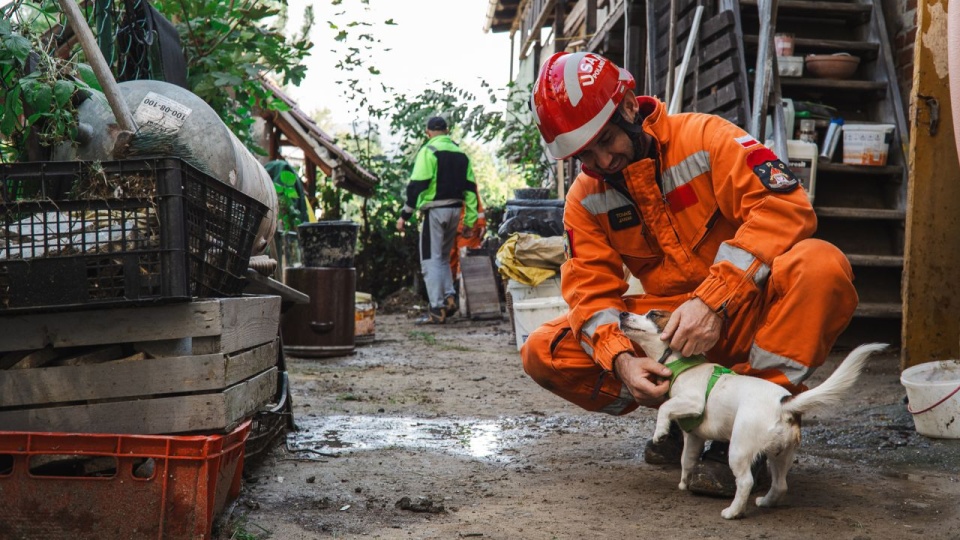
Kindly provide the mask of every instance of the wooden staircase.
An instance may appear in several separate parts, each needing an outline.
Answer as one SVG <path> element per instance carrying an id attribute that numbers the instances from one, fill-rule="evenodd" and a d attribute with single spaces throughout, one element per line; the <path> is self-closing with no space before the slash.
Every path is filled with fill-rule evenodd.
<path id="1" fill-rule="evenodd" d="M 855 322 L 899 333 L 899 321 L 902 316 L 901 283 L 904 260 L 904 233 L 906 210 L 907 171 L 904 150 L 909 131 L 895 74 L 891 49 L 879 0 L 853 1 L 827 1 L 785 0 L 777 2 L 775 21 L 763 21 L 760 14 L 765 7 L 759 0 L 740 0 L 738 6 L 748 71 L 755 67 L 762 26 L 769 23 L 779 32 L 794 33 L 794 55 L 848 53 L 860 57 L 860 64 L 852 78 L 845 80 L 822 79 L 806 74 L 797 78 L 779 77 L 780 90 L 784 98 L 817 103 L 834 107 L 845 122 L 893 123 L 896 127 L 886 166 L 855 166 L 842 163 L 842 145 L 831 160 L 819 159 L 814 205 L 819 224 L 816 236 L 834 243 L 845 253 L 853 266 L 860 303 L 855 315 Z M 829 120 L 817 120 L 818 148 L 822 146 Z"/>

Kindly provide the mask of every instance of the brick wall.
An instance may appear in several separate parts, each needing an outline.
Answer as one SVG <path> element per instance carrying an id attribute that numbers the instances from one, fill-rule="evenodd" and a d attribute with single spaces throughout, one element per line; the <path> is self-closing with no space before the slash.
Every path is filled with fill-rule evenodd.
<path id="1" fill-rule="evenodd" d="M 892 37 L 892 46 L 897 72 L 898 79 L 905 106 L 909 104 L 909 98 L 912 88 L 914 49 L 916 33 L 917 0 L 884 0 L 883 4 L 888 26 L 888 31 Z"/>

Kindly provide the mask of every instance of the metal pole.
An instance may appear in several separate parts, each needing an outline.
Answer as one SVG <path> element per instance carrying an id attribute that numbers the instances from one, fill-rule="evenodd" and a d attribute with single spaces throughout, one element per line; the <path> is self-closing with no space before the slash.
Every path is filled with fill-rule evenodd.
<path id="1" fill-rule="evenodd" d="M 675 49 L 676 35 L 677 13 L 677 0 L 670 0 L 668 41 L 668 58 L 666 87 L 664 99 L 668 104 L 672 97 L 675 68 Z"/>
<path id="2" fill-rule="evenodd" d="M 676 77 L 676 81 L 673 94 L 669 103 L 668 114 L 676 114 L 682 109 L 683 87 L 686 72 L 693 49 L 693 47 L 698 35 L 701 18 L 703 10 L 703 6 L 697 6 L 692 25 L 689 31 L 686 45 L 679 72 Z"/>
<path id="3" fill-rule="evenodd" d="M 647 43 L 646 50 L 646 75 L 644 87 L 644 94 L 649 95 L 654 95 L 656 70 L 655 59 L 657 55 L 656 46 L 657 30 L 655 8 L 654 4 L 655 0 L 646 0 L 646 39 Z"/>
<path id="4" fill-rule="evenodd" d="M 764 139 L 765 122 L 771 79 L 771 69 L 770 46 L 773 41 L 773 30 L 776 0 L 759 0 L 758 5 L 760 24 L 757 59 L 756 64 L 751 122 L 748 130 L 756 139 L 762 143 Z"/>

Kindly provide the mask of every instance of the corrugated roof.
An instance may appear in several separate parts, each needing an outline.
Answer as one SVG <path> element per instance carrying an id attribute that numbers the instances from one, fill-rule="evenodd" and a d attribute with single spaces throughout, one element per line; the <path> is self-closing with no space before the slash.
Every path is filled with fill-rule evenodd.
<path id="1" fill-rule="evenodd" d="M 487 32 L 504 32 L 512 30 L 519 9 L 525 0 L 489 0 L 489 3 L 484 31 Z"/>

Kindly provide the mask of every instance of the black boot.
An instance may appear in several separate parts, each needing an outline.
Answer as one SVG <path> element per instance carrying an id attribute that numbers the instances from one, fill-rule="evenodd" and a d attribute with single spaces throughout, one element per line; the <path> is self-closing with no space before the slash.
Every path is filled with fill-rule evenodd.
<path id="1" fill-rule="evenodd" d="M 656 443 L 651 439 L 647 443 L 644 450 L 644 461 L 649 464 L 658 465 L 680 465 L 683 448 L 683 437 L 681 429 L 675 422 L 671 422 L 668 436 Z"/>
<path id="2" fill-rule="evenodd" d="M 687 489 L 693 493 L 704 495 L 720 497 L 733 497 L 736 492 L 736 479 L 729 466 L 729 443 L 722 441 L 711 441 L 709 446 L 704 452 L 691 474 Z M 768 488 L 770 484 L 770 478 L 767 468 L 766 456 L 762 455 L 752 464 L 751 471 L 754 478 L 754 485 L 753 490 Z"/>

